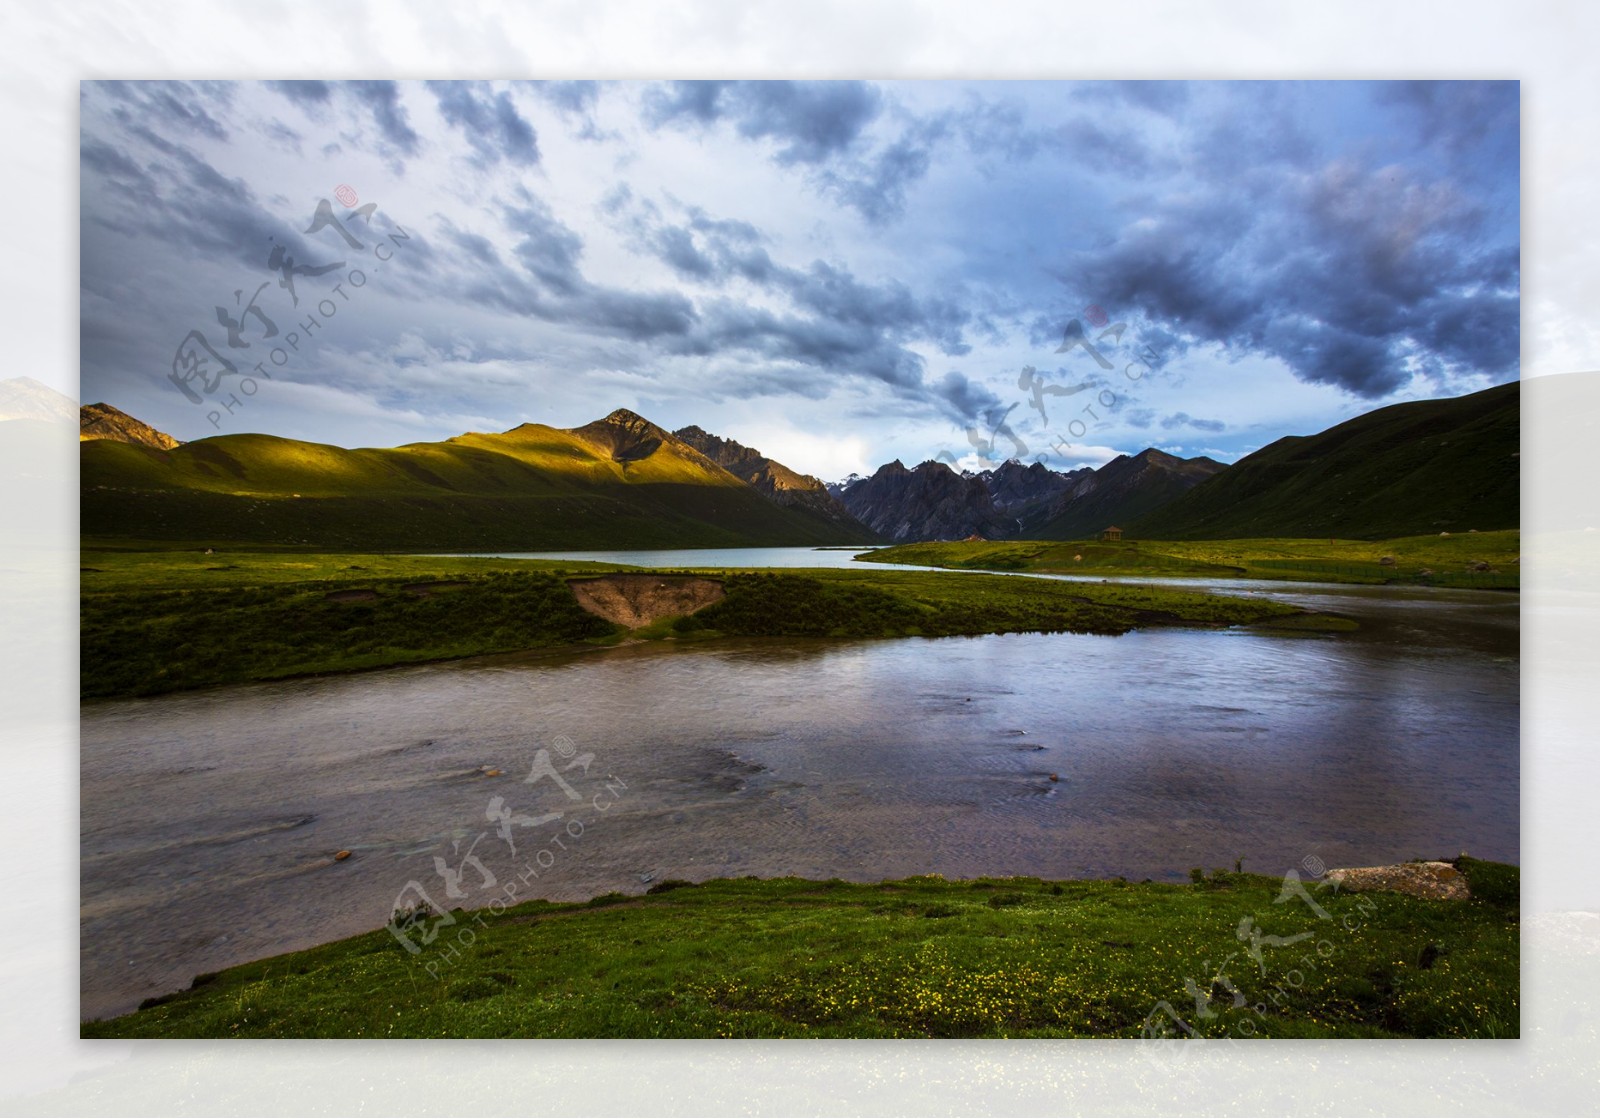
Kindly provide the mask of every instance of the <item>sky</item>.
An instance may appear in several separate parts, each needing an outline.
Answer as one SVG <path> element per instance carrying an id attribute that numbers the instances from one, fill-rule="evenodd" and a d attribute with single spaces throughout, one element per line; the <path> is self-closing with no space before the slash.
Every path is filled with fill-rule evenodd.
<path id="1" fill-rule="evenodd" d="M 253 431 L 348 446 L 389 446 L 535 422 L 570 428 L 626 407 L 672 430 L 692 423 L 827 480 L 937 458 L 977 470 L 1012 457 L 1069 470 L 1149 447 L 1230 462 L 1287 434 L 1309 434 L 1389 402 L 1459 395 L 1519 377 L 1519 90 L 1517 82 L 92 82 L 81 85 L 80 399 L 108 402 L 183 440 Z"/>

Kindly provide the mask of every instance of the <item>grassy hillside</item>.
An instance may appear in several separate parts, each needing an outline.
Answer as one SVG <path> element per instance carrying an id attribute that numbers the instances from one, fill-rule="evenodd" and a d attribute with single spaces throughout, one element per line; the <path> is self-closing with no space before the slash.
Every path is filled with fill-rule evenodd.
<path id="1" fill-rule="evenodd" d="M 1199 1035 L 1214 1037 L 1518 1037 L 1519 1031 L 1518 871 L 1462 857 L 1458 864 L 1475 895 L 1471 901 L 1429 901 L 1393 894 L 1353 894 L 1313 888 L 1323 919 L 1302 904 L 1278 905 L 1283 880 L 1250 874 L 1195 871 L 1192 885 L 1091 881 L 1050 883 L 1024 878 L 952 881 L 930 876 L 870 885 L 790 879 L 659 883 L 641 898 L 613 894 L 574 906 L 532 901 L 441 927 L 433 948 L 413 957 L 385 930 L 195 978 L 191 989 L 149 1002 L 135 1014 L 82 1026 L 83 1037 L 1116 1037 L 1151 1036 L 1151 1014 L 1163 1002 Z M 1266 936 L 1259 963 L 1242 953 L 1240 927 L 1259 928 Z M 1214 983 L 1220 968 L 1233 988 Z"/>
<path id="2" fill-rule="evenodd" d="M 1197 541 L 1127 540 L 1116 542 L 1082 541 L 930 542 L 877 549 L 859 557 L 876 562 L 959 569 L 1112 576 L 1275 579 L 1318 582 L 1393 583 L 1490 589 L 1520 588 L 1520 532 L 1504 531 L 1380 540 L 1277 539 Z"/>
<path id="3" fill-rule="evenodd" d="M 155 553 L 89 551 L 81 573 L 81 694 L 86 698 L 147 695 L 206 686 L 624 639 L 705 640 L 721 636 L 862 637 L 944 636 L 1007 632 L 1122 633 L 1139 626 L 1272 624 L 1338 630 L 1352 623 L 1257 599 L 1133 586 L 1101 586 L 990 576 L 904 571 L 702 572 L 725 582 L 725 599 L 682 620 L 666 619 L 630 634 L 580 608 L 566 578 L 606 568 L 558 561 L 342 555 Z"/>
<path id="4" fill-rule="evenodd" d="M 1124 526 L 1180 497 L 1201 482 L 1225 468 L 1223 464 L 1205 457 L 1182 459 L 1151 448 L 1132 456 L 1120 456 L 1096 471 L 1094 488 L 1067 503 L 1054 517 L 1034 527 L 1024 526 L 1027 535 L 1037 539 L 1078 540 L 1094 536 L 1107 526 Z"/>
<path id="5" fill-rule="evenodd" d="M 780 508 L 691 448 L 630 413 L 620 413 L 573 431 L 529 424 L 501 434 L 468 434 L 438 443 L 354 450 L 263 435 L 220 435 L 167 450 L 108 441 L 86 442 L 81 449 L 82 532 L 89 539 L 263 544 L 341 549 L 506 549 L 846 544 L 837 525 L 806 510 Z"/>
<path id="6" fill-rule="evenodd" d="M 1520 384 L 1512 383 L 1455 399 L 1411 402 L 1380 409 L 1311 436 L 1289 436 L 1261 449 L 1125 528 L 1139 538 L 1181 539 L 1350 537 L 1367 540 L 1451 531 L 1513 529 L 1520 525 L 1519 486 Z"/>

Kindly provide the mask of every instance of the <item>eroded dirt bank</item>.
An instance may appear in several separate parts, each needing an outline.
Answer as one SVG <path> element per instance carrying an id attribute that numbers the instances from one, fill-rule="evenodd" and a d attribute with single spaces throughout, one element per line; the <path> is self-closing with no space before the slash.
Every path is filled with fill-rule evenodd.
<path id="1" fill-rule="evenodd" d="M 632 629 L 641 627 L 666 617 L 688 615 L 722 600 L 725 594 L 721 581 L 693 576 L 668 576 L 649 574 L 619 574 L 569 581 L 574 595 L 584 609 L 605 619 Z"/>

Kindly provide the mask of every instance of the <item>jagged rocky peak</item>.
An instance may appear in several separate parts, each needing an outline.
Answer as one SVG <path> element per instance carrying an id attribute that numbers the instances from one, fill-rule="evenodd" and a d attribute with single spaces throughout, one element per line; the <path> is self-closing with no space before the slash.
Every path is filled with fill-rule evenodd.
<path id="1" fill-rule="evenodd" d="M 632 431 L 645 431 L 665 435 L 665 430 L 644 417 L 626 408 L 617 408 L 597 423 L 623 428 Z"/>
<path id="2" fill-rule="evenodd" d="M 990 538 L 1005 528 L 981 479 L 959 474 L 941 461 L 928 460 L 909 470 L 897 459 L 880 467 L 873 475 L 843 490 L 842 499 L 850 512 L 877 532 L 896 540 L 923 539 L 962 539 L 976 532 Z"/>
<path id="3" fill-rule="evenodd" d="M 716 463 L 749 481 L 754 482 L 754 475 L 763 472 L 786 475 L 795 479 L 805 478 L 767 458 L 755 449 L 710 433 L 694 424 L 677 430 L 674 435 Z"/>
<path id="4" fill-rule="evenodd" d="M 180 445 L 178 440 L 104 402 L 81 406 L 79 410 L 80 426 L 80 441 L 101 439 L 153 447 L 162 450 L 168 450 Z"/>
<path id="5" fill-rule="evenodd" d="M 631 410 L 619 407 L 602 419 L 575 429 L 574 433 L 604 449 L 612 460 L 618 462 L 634 461 L 645 458 L 654 453 L 670 436 L 665 430 Z"/>
<path id="6" fill-rule="evenodd" d="M 779 505 L 801 508 L 834 522 L 867 539 L 872 533 L 854 518 L 839 500 L 836 491 L 813 476 L 800 473 L 734 440 L 714 435 L 695 425 L 676 430 L 674 436 L 714 463 L 745 482 Z"/>
<path id="7" fill-rule="evenodd" d="M 1054 471 L 1037 462 L 1025 466 L 1015 459 L 1010 459 L 997 468 L 977 474 L 989 489 L 997 504 L 1003 507 L 1034 502 L 1060 493 L 1071 484 L 1071 476 Z"/>

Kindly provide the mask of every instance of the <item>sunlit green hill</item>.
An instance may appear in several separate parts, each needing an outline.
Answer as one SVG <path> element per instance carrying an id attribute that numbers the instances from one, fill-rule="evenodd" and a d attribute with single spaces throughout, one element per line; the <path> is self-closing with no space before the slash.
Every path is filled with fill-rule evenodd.
<path id="1" fill-rule="evenodd" d="M 257 434 L 217 436 L 166 450 L 107 440 L 86 441 L 81 447 L 82 531 L 89 539 L 394 549 L 536 549 L 841 544 L 839 526 L 805 510 L 780 507 L 670 433 L 631 412 L 620 410 L 601 420 L 570 431 L 530 423 L 501 434 L 467 434 L 441 442 L 382 449 L 349 449 Z"/>

